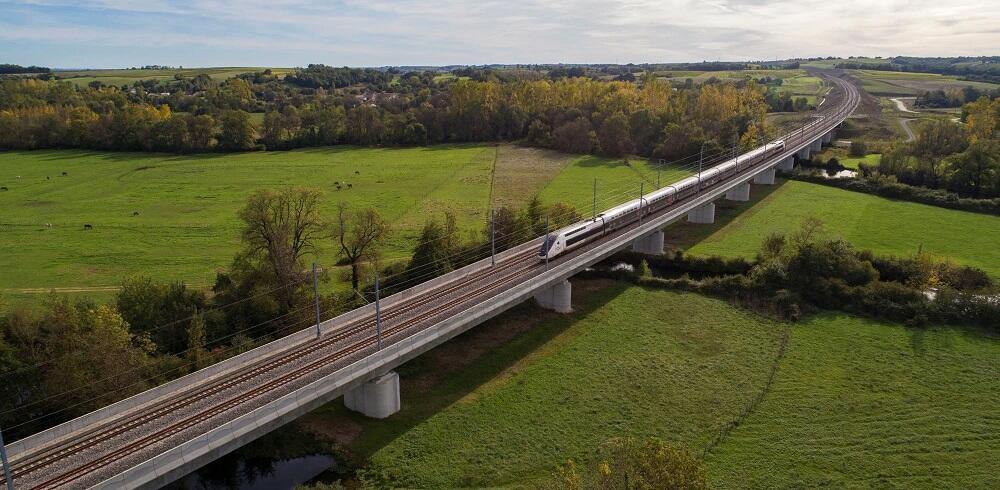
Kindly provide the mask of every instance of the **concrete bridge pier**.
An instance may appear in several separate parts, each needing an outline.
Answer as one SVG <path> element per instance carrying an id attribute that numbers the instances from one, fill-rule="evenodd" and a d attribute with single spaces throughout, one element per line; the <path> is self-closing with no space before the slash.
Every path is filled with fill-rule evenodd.
<path id="1" fill-rule="evenodd" d="M 815 152 L 818 152 L 822 150 L 822 145 L 823 143 L 822 138 L 818 138 L 817 140 L 813 141 L 810 145 L 810 149 Z"/>
<path id="2" fill-rule="evenodd" d="M 772 167 L 754 176 L 753 182 L 756 184 L 771 185 L 775 184 L 775 168 Z"/>
<path id="3" fill-rule="evenodd" d="M 688 222 L 703 224 L 709 224 L 714 223 L 715 205 L 712 201 L 688 212 Z"/>
<path id="4" fill-rule="evenodd" d="M 650 255 L 662 255 L 664 246 L 664 234 L 662 230 L 658 230 L 648 235 L 640 238 L 633 242 L 633 251 L 639 253 Z"/>
<path id="5" fill-rule="evenodd" d="M 379 376 L 345 392 L 344 397 L 345 406 L 349 409 L 373 418 L 383 419 L 399 411 L 401 405 L 400 400 L 399 377 L 396 372 L 391 371 L 389 373 Z"/>
<path id="6" fill-rule="evenodd" d="M 794 156 L 790 156 L 783 160 L 777 165 L 777 169 L 784 171 L 792 171 L 794 167 Z"/>
<path id="7" fill-rule="evenodd" d="M 727 191 L 725 197 L 727 200 L 744 202 L 749 200 L 750 196 L 750 186 L 749 182 L 742 184 L 737 186 Z"/>
<path id="8" fill-rule="evenodd" d="M 822 143 L 828 145 L 832 140 L 834 135 L 832 130 L 823 135 L 822 139 Z"/>
<path id="9" fill-rule="evenodd" d="M 798 151 L 795 155 L 801 160 L 809 160 L 811 153 L 808 145 Z"/>
<path id="10" fill-rule="evenodd" d="M 536 302 L 543 308 L 552 310 L 561 313 L 568 313 L 572 311 L 571 304 L 571 294 L 572 288 L 571 284 L 568 280 L 564 280 L 552 286 L 539 291 L 534 296 Z M 662 233 L 660 233 L 660 249 L 662 254 Z"/>

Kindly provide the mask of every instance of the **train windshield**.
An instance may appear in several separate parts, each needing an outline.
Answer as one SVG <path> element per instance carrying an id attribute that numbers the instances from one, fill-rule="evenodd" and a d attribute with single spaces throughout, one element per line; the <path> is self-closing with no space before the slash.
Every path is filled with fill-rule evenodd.
<path id="1" fill-rule="evenodd" d="M 548 252 L 556 240 L 556 235 L 550 234 L 546 236 L 545 240 L 540 249 L 538 255 L 541 256 L 547 256 Z"/>

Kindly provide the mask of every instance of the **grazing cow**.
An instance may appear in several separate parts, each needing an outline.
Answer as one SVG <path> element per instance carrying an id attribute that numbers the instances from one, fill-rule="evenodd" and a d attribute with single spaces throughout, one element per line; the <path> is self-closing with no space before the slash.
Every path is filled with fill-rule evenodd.
<path id="1" fill-rule="evenodd" d="M 93 228 L 91 224 L 84 224 L 84 230 L 92 230 Z"/>
<path id="2" fill-rule="evenodd" d="M 360 171 L 356 170 L 355 169 L 355 174 L 358 175 L 360 174 Z"/>
<path id="3" fill-rule="evenodd" d="M 45 227 L 48 228 L 52 228 L 52 224 L 50 223 L 45 223 Z"/>
<path id="4" fill-rule="evenodd" d="M 63 171 L 62 174 L 62 176 L 67 176 L 68 174 L 67 172 Z"/>
<path id="5" fill-rule="evenodd" d="M 9 189 L 5 186 L 1 187 L 0 186 L 0 191 L 6 191 Z"/>
<path id="6" fill-rule="evenodd" d="M 138 211 L 134 211 L 132 214 L 132 216 L 139 216 L 140 214 L 140 212 Z"/>
<path id="7" fill-rule="evenodd" d="M 46 180 L 50 180 L 50 177 L 48 176 L 47 175 Z"/>
<path id="8" fill-rule="evenodd" d="M 352 184 L 348 183 L 347 186 L 347 188 L 350 188 L 348 189 L 352 188 Z"/>

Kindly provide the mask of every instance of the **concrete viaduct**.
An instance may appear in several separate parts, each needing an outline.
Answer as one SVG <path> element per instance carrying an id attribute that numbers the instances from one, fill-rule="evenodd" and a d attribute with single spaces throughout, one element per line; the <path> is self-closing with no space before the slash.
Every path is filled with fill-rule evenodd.
<path id="1" fill-rule="evenodd" d="M 315 325 L 260 347 L 8 445 L 15 488 L 155 488 L 166 484 L 310 411 L 343 395 L 347 407 L 372 417 L 385 418 L 400 409 L 399 380 L 393 369 L 471 328 L 532 297 L 543 307 L 566 313 L 572 307 L 569 277 L 626 247 L 649 254 L 663 253 L 663 226 L 685 217 L 693 223 L 713 223 L 716 200 L 748 201 L 752 184 L 774 184 L 776 169 L 791 170 L 796 156 L 804 158 L 830 140 L 835 129 L 858 106 L 858 89 L 840 78 L 830 77 L 836 87 L 823 107 L 808 124 L 784 136 L 786 151 L 767 162 L 752 167 L 642 220 L 641 224 L 626 227 L 543 264 L 536 256 L 540 238 L 496 255 L 495 265 L 489 258 L 385 298 L 380 302 L 381 350 L 376 336 L 375 305 L 371 304 L 320 323 L 318 331 Z"/>

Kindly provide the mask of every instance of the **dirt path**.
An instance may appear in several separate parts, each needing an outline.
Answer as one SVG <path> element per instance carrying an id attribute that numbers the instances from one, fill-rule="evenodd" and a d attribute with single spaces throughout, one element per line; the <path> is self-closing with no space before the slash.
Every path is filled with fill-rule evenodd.
<path id="1" fill-rule="evenodd" d="M 890 100 L 895 103 L 898 110 L 902 112 L 918 114 L 920 112 L 908 109 L 903 101 L 899 98 L 891 98 Z"/>
<path id="2" fill-rule="evenodd" d="M 915 119 L 909 119 L 899 118 L 898 120 L 900 124 L 906 133 L 907 135 L 907 142 L 912 142 L 915 138 L 914 133 L 908 124 Z"/>

